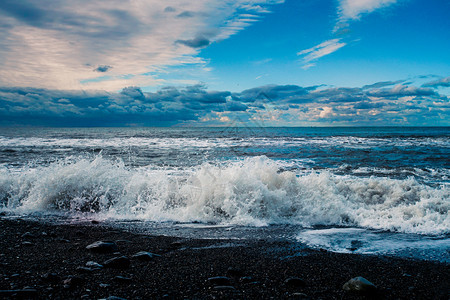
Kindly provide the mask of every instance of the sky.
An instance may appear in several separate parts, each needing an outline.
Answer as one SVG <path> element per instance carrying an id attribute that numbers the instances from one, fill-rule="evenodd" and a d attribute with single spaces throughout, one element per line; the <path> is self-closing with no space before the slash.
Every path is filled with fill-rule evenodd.
<path id="1" fill-rule="evenodd" d="M 450 126 L 450 0 L 126 0 L 1 0 L 0 8 L 0 126 Z"/>

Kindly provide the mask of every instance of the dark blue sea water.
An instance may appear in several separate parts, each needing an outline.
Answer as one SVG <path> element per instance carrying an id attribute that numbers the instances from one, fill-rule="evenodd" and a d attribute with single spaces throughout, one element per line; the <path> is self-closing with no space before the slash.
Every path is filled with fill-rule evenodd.
<path id="1" fill-rule="evenodd" d="M 448 127 L 424 128 L 399 127 L 349 128 L 224 128 L 0 128 L 0 209 L 13 216 L 66 220 L 87 220 L 93 218 L 139 230 L 187 236 L 225 238 L 282 238 L 336 251 L 364 253 L 388 253 L 449 261 L 450 203 L 450 131 Z"/>

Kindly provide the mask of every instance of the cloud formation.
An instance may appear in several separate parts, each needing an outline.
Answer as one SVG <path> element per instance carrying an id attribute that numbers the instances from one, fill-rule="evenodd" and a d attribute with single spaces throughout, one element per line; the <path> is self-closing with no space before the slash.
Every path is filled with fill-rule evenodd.
<path id="1" fill-rule="evenodd" d="M 343 41 L 342 35 L 348 35 L 350 23 L 352 21 L 359 20 L 363 14 L 370 13 L 376 10 L 393 4 L 397 2 L 397 0 L 339 0 L 339 4 L 337 8 L 337 20 L 332 32 L 334 36 L 340 37 L 327 40 L 313 47 L 298 52 L 297 55 L 302 56 L 302 68 L 306 70 L 316 65 L 315 61 L 322 57 L 333 53 L 348 44 L 347 42 Z"/>
<path id="2" fill-rule="evenodd" d="M 303 57 L 304 67 L 306 69 L 313 66 L 311 62 L 316 60 L 322 57 L 330 54 L 336 51 L 347 44 L 338 39 L 332 39 L 324 42 L 311 48 L 303 50 L 296 54 Z"/>
<path id="3" fill-rule="evenodd" d="M 0 64 L 0 86 L 31 86 L 52 89 L 94 89 L 117 90 L 129 85 L 149 86 L 163 83 L 155 74 L 167 67 L 181 65 L 195 65 L 202 66 L 206 63 L 196 56 L 199 49 L 219 40 L 225 39 L 247 27 L 260 19 L 260 15 L 270 11 L 271 5 L 282 3 L 284 0 L 239 0 L 235 1 L 205 0 L 192 1 L 186 0 L 172 0 L 169 7 L 166 1 L 152 0 L 84 0 L 64 1 L 42 0 L 1 0 L 0 5 Z"/>
<path id="4" fill-rule="evenodd" d="M 131 125 L 154 126 L 293 126 L 356 125 L 360 126 L 391 125 L 423 125 L 446 126 L 450 125 L 450 110 L 449 97 L 438 93 L 437 88 L 410 86 L 401 80 L 375 83 L 361 87 L 342 87 L 283 85 L 266 85 L 249 89 L 236 93 L 228 91 L 211 91 L 204 85 L 192 85 L 181 88 L 172 86 L 167 86 L 153 93 L 143 92 L 138 86 L 129 86 L 117 93 L 102 91 L 67 91 L 31 88 L 16 88 L 6 87 L 0 88 L 0 126 L 21 125 L 62 126 L 124 126 Z"/>
<path id="5" fill-rule="evenodd" d="M 397 2 L 397 0 L 340 0 L 339 3 L 338 12 L 340 21 L 343 21 L 359 19 L 365 13 L 369 13 L 374 11 L 380 8 L 388 6 L 393 4 Z"/>
<path id="6" fill-rule="evenodd" d="M 441 87 L 450 87 L 450 76 L 448 77 L 446 77 L 433 81 L 423 84 L 424 87 L 434 87 L 432 88 Z"/>

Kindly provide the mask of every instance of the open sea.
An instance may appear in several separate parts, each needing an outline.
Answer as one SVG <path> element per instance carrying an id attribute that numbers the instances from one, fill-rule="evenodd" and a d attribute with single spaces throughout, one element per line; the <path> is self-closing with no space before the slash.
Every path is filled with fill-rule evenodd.
<path id="1" fill-rule="evenodd" d="M 0 210 L 5 217 L 35 219 L 47 222 L 79 223 L 100 220 L 107 224 L 138 232 L 200 238 L 288 240 L 301 246 L 326 249 L 339 252 L 389 255 L 450 262 L 450 127 L 273 128 L 228 128 L 0 128 Z"/>

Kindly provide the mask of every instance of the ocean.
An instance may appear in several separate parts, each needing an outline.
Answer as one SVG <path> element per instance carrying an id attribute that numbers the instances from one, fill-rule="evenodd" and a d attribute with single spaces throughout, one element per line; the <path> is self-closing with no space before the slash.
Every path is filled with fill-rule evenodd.
<path id="1" fill-rule="evenodd" d="M 81 223 L 98 220 L 110 225 L 138 232 L 200 238 L 288 240 L 304 247 L 321 248 L 337 252 L 389 255 L 450 262 L 450 131 L 448 127 L 271 128 L 236 127 L 214 128 L 0 128 L 0 210 L 6 218 L 27 218 L 48 222 Z"/>

